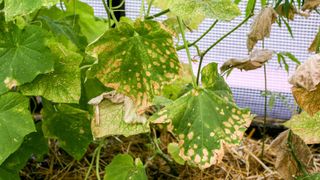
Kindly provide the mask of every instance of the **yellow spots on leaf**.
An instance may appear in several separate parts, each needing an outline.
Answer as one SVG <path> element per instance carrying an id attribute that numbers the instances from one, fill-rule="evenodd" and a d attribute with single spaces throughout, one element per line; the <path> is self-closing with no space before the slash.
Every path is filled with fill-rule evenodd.
<path id="1" fill-rule="evenodd" d="M 179 140 L 178 144 L 180 147 L 184 144 L 184 140 Z"/>
<path id="2" fill-rule="evenodd" d="M 194 133 L 193 132 L 189 132 L 187 136 L 189 140 L 192 140 L 194 135 Z"/>
<path id="3" fill-rule="evenodd" d="M 195 89 L 192 90 L 192 95 L 195 96 L 199 96 L 199 91 L 198 91 Z"/>
<path id="4" fill-rule="evenodd" d="M 160 49 L 157 49 L 157 47 L 156 44 L 152 43 L 151 45 L 152 49 L 156 49 L 158 50 Z M 160 52 L 161 52 L 162 51 L 160 51 Z"/>
<path id="5" fill-rule="evenodd" d="M 188 152 L 188 156 L 193 156 L 195 153 L 193 149 L 189 149 Z"/>
<path id="6" fill-rule="evenodd" d="M 153 122 L 157 124 L 161 124 L 165 122 L 166 122 L 167 118 L 167 117 L 166 113 L 165 115 L 163 115 L 158 118 Z"/>
<path id="7" fill-rule="evenodd" d="M 163 57 L 160 57 L 160 61 L 163 63 L 167 62 L 165 61 L 167 60 Z"/>
<path id="8" fill-rule="evenodd" d="M 156 91 L 160 89 L 160 87 L 159 83 L 155 82 L 151 85 L 153 85 L 154 90 L 156 90 Z"/>
<path id="9" fill-rule="evenodd" d="M 191 123 L 188 123 L 187 126 L 190 127 L 191 127 Z"/>
<path id="10" fill-rule="evenodd" d="M 199 147 L 197 146 L 199 145 L 195 144 L 193 145 L 194 149 L 197 149 Z"/>
<path id="11" fill-rule="evenodd" d="M 204 156 L 208 156 L 209 154 L 207 149 L 205 147 L 202 151 Z"/>
<path id="12" fill-rule="evenodd" d="M 241 113 L 240 109 L 239 111 L 238 109 L 237 114 L 240 115 Z"/>
<path id="13" fill-rule="evenodd" d="M 234 108 L 232 108 L 232 113 L 236 113 L 236 109 Z"/>
<path id="14" fill-rule="evenodd" d="M 221 115 L 225 115 L 224 110 L 222 108 L 221 111 L 218 113 Z"/>
<path id="15" fill-rule="evenodd" d="M 142 86 L 140 82 L 137 83 L 137 88 L 140 89 L 141 89 Z"/>
<path id="16" fill-rule="evenodd" d="M 150 77 L 151 75 L 152 74 L 148 71 L 146 71 L 146 76 Z"/>
<path id="17" fill-rule="evenodd" d="M 160 65 L 158 62 L 154 61 L 153 60 L 153 65 L 157 66 L 161 66 Z"/>
<path id="18" fill-rule="evenodd" d="M 5 86 L 9 89 L 11 89 L 16 86 L 17 86 L 18 82 L 14 79 L 10 78 L 12 77 L 7 77 L 4 81 Z"/>
<path id="19" fill-rule="evenodd" d="M 228 121 L 232 126 L 234 124 L 234 120 L 231 118 L 229 118 Z"/>
<path id="20" fill-rule="evenodd" d="M 231 134 L 231 133 L 230 129 L 226 129 L 228 128 L 224 129 L 225 133 L 227 134 Z"/>
<path id="21" fill-rule="evenodd" d="M 179 134 L 178 138 L 179 136 L 179 139 L 184 139 L 185 137 L 185 135 L 183 134 Z"/>
<path id="22" fill-rule="evenodd" d="M 236 120 L 240 120 L 240 117 L 234 114 L 231 116 Z"/>
<path id="23" fill-rule="evenodd" d="M 169 55 L 171 54 L 169 50 L 167 48 L 166 50 L 166 54 Z"/>
<path id="24" fill-rule="evenodd" d="M 145 41 L 144 40 L 144 44 L 148 46 L 150 45 L 149 42 Z"/>
<path id="25" fill-rule="evenodd" d="M 216 135 L 214 134 L 216 133 L 212 132 L 210 133 L 210 137 L 212 137 Z"/>
<path id="26" fill-rule="evenodd" d="M 195 157 L 194 162 L 199 163 L 201 162 L 201 158 L 199 154 L 198 153 Z"/>
<path id="27" fill-rule="evenodd" d="M 170 62 L 170 67 L 173 68 L 174 68 L 174 63 L 172 62 Z"/>
<path id="28" fill-rule="evenodd" d="M 228 122 L 223 122 L 224 126 L 231 128 L 233 126 Z"/>

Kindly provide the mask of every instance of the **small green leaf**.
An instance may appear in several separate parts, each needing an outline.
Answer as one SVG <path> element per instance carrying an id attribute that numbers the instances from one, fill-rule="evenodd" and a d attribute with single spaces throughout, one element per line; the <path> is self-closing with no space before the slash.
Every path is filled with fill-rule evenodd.
<path id="1" fill-rule="evenodd" d="M 42 96 L 47 99 L 53 102 L 60 103 L 78 103 L 80 98 L 81 90 L 80 70 L 79 66 L 82 60 L 82 56 L 68 49 L 61 44 L 57 42 L 52 42 L 50 45 L 53 54 L 55 54 L 57 58 L 54 67 L 54 72 L 48 74 L 40 75 L 32 82 L 24 85 L 20 87 L 20 89 L 24 95 L 31 96 Z"/>
<path id="2" fill-rule="evenodd" d="M 284 23 L 286 26 L 289 33 L 292 38 L 294 38 L 292 30 L 290 25 L 289 22 L 287 22 L 282 16 L 281 19 Z"/>
<path id="3" fill-rule="evenodd" d="M 270 108 L 272 110 L 274 106 L 276 98 L 277 97 L 273 94 L 272 93 L 269 99 L 269 104 L 268 102 L 269 106 L 269 110 Z"/>
<path id="4" fill-rule="evenodd" d="M 2 178 L 7 179 L 11 179 L 9 180 L 15 179 L 19 180 L 19 172 L 26 164 L 28 160 L 31 156 L 41 159 L 44 154 L 48 153 L 48 143 L 47 139 L 45 139 L 43 134 L 41 130 L 41 123 L 38 123 L 37 128 L 37 132 L 34 132 L 26 136 L 22 144 L 17 151 L 10 155 L 0 167 L 0 179 Z"/>
<path id="5" fill-rule="evenodd" d="M 242 0 L 234 0 L 234 3 L 238 5 L 241 1 Z"/>
<path id="6" fill-rule="evenodd" d="M 4 10 L 5 14 L 6 21 L 10 21 L 14 19 L 14 18 L 18 16 L 22 16 L 27 15 L 38 9 L 39 9 L 43 6 L 47 6 L 48 7 L 53 6 L 59 2 L 59 0 L 4 0 L 5 4 Z"/>
<path id="7" fill-rule="evenodd" d="M 25 136 L 35 131 L 34 123 L 31 115 L 29 111 L 29 99 L 17 93 L 10 93 L 12 92 L 1 95 L 0 98 L 0 145 L 1 143 L 0 150 L 0 166 L 9 156 L 9 155 L 16 151 L 22 143 Z"/>
<path id="8" fill-rule="evenodd" d="M 294 62 L 298 65 L 302 64 L 301 63 L 293 54 L 289 52 L 285 52 L 285 55 Z"/>
<path id="9" fill-rule="evenodd" d="M 8 27 L 8 30 L 0 31 L 0 94 L 2 94 L 14 87 L 32 81 L 37 75 L 47 73 L 53 71 L 53 66 L 54 62 L 53 57 L 49 49 L 45 44 L 45 39 L 47 35 L 45 31 L 41 28 L 36 26 L 27 26 L 25 29 L 21 30 L 17 27 L 13 25 L 13 26 Z"/>
<path id="10" fill-rule="evenodd" d="M 133 27 L 129 24 L 121 22 L 119 27 L 108 31 L 98 40 L 96 42 L 89 46 L 88 50 L 93 56 L 98 58 L 99 62 L 97 64 L 93 65 L 89 72 L 89 76 L 96 76 L 102 83 L 108 87 L 114 88 L 118 92 L 130 97 L 141 111 L 151 104 L 153 97 L 160 94 L 163 85 L 173 80 L 178 74 L 180 70 L 180 64 L 178 60 L 177 54 L 173 44 L 172 35 L 162 28 L 160 23 L 153 21 L 145 21 L 137 20 Z"/>
<path id="11" fill-rule="evenodd" d="M 248 0 L 246 8 L 246 17 L 247 17 L 253 13 L 256 5 L 256 0 Z"/>
<path id="12" fill-rule="evenodd" d="M 265 7 L 267 4 L 268 0 L 261 0 L 261 7 Z"/>
<path id="13" fill-rule="evenodd" d="M 184 165 L 185 164 L 185 160 L 184 160 L 179 156 L 180 148 L 179 150 L 179 145 L 176 143 L 170 143 L 167 148 L 168 150 L 168 152 L 175 161 L 176 162 L 181 165 Z"/>
<path id="14" fill-rule="evenodd" d="M 53 138 L 58 140 L 59 146 L 65 150 L 69 154 L 76 159 L 80 160 L 87 150 L 88 145 L 92 142 L 92 137 L 90 127 L 90 121 L 87 112 L 69 105 L 63 104 L 56 104 L 54 105 L 47 101 L 44 101 L 43 113 L 43 127 L 42 125 L 43 132 L 47 138 Z"/>
<path id="15" fill-rule="evenodd" d="M 112 161 L 107 167 L 106 165 L 104 180 L 146 180 L 148 179 L 146 174 L 145 169 L 140 159 L 138 157 L 134 162 L 133 158 L 130 155 L 126 154 L 122 154 L 115 156 Z"/>
<path id="16" fill-rule="evenodd" d="M 285 122 L 284 125 L 289 128 L 296 134 L 300 136 L 304 141 L 305 143 L 310 144 L 319 144 L 320 142 L 320 125 L 319 127 L 320 121 L 320 112 L 317 113 L 312 116 L 310 115 L 306 112 L 302 112 L 302 113 L 298 115 L 294 115 L 290 120 Z"/>

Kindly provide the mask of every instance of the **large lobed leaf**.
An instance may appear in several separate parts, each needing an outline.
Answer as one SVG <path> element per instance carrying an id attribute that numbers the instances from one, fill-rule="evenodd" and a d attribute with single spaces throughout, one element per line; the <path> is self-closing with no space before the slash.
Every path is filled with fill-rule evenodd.
<path id="1" fill-rule="evenodd" d="M 252 119 L 248 110 L 244 110 L 240 109 L 233 103 L 229 88 L 224 81 L 222 77 L 218 75 L 217 68 L 217 64 L 213 63 L 205 67 L 202 74 L 202 83 L 205 88 L 194 89 L 178 99 L 163 109 L 151 118 L 151 121 L 155 123 L 161 123 L 168 122 L 167 128 L 178 138 L 179 142 L 180 151 L 179 155 L 191 164 L 196 165 L 202 169 L 210 167 L 211 165 L 219 163 L 222 159 L 224 153 L 223 144 L 239 144 L 242 137 L 246 129 L 250 124 Z"/>
<path id="2" fill-rule="evenodd" d="M 53 57 L 49 49 L 45 44 L 46 32 L 39 27 L 35 26 L 28 26 L 22 30 L 13 25 L 6 30 L 0 31 L 0 94 L 2 94 L 14 87 L 32 81 L 37 75 L 53 71 L 53 66 L 54 62 Z"/>
<path id="3" fill-rule="evenodd" d="M 13 20 L 15 17 L 20 16 L 27 15 L 38 9 L 39 9 L 43 6 L 54 6 L 57 2 L 58 4 L 59 0 L 4 0 L 5 5 L 4 9 L 5 15 L 7 21 Z"/>
<path id="4" fill-rule="evenodd" d="M 90 46 L 89 45 L 88 51 L 96 57 L 98 58 L 99 62 L 91 68 L 91 74 L 96 75 L 100 81 L 108 87 L 115 88 L 117 92 L 122 93 L 130 97 L 135 103 L 139 107 L 139 111 L 143 110 L 150 105 L 154 96 L 160 94 L 163 84 L 167 83 L 174 79 L 179 72 L 180 68 L 180 64 L 173 44 L 173 40 L 170 34 L 166 30 L 162 28 L 161 24 L 155 21 L 145 21 L 137 20 L 133 26 L 123 21 L 118 28 L 108 30 L 101 38 Z"/>
<path id="5" fill-rule="evenodd" d="M 42 127 L 45 137 L 57 139 L 61 148 L 62 148 L 69 154 L 79 161 L 87 150 L 88 145 L 92 142 L 92 137 L 90 129 L 90 123 L 89 116 L 87 112 L 69 105 L 63 104 L 58 104 L 54 105 L 47 101 L 44 101 L 43 116 L 43 125 Z"/>
<path id="6" fill-rule="evenodd" d="M 11 92 L 0 96 L 0 145 L 1 143 L 0 150 L 0 166 L 4 162 L 7 157 L 18 149 L 22 142 L 25 136 L 35 131 L 33 120 L 28 108 L 29 106 L 29 99 L 17 93 L 11 93 Z"/>
<path id="7" fill-rule="evenodd" d="M 80 98 L 81 90 L 80 70 L 79 66 L 82 60 L 82 56 L 79 54 L 68 49 L 60 43 L 54 42 L 50 44 L 51 51 L 56 55 L 56 61 L 54 67 L 54 72 L 48 74 L 40 75 L 31 83 L 29 83 L 21 87 L 21 90 L 24 95 L 33 96 L 42 96 L 49 100 L 53 102 L 60 103 L 78 103 Z"/>
<path id="8" fill-rule="evenodd" d="M 177 16 L 181 17 L 190 28 L 196 29 L 201 22 L 206 18 L 218 19 L 219 20 L 229 21 L 240 15 L 241 13 L 239 9 L 236 4 L 235 4 L 230 0 L 207 0 L 203 1 L 195 0 L 154 0 L 153 3 L 156 6 L 162 9 L 169 9 L 171 13 L 169 16 Z"/>

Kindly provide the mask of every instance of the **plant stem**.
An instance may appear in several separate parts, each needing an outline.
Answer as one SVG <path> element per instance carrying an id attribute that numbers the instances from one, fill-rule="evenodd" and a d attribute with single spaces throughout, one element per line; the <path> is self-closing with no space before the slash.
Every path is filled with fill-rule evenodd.
<path id="1" fill-rule="evenodd" d="M 109 8 L 108 6 L 105 1 L 106 0 L 102 0 L 105 10 L 107 13 L 108 14 L 110 14 L 113 20 L 116 25 L 117 28 L 119 25 L 119 23 L 116 17 L 115 16 L 115 15 L 112 9 L 112 0 L 109 0 Z"/>
<path id="2" fill-rule="evenodd" d="M 145 19 L 149 20 L 147 19 L 151 20 L 149 19 L 155 19 L 153 18 L 159 17 L 171 11 L 168 9 L 165 10 L 151 16 L 146 16 Z"/>
<path id="3" fill-rule="evenodd" d="M 218 22 L 218 20 L 216 20 L 202 35 L 196 40 L 193 42 L 189 44 L 188 43 L 188 47 L 190 47 L 196 44 L 197 43 L 209 33 L 215 26 Z M 178 51 L 186 48 L 185 47 L 183 44 L 182 46 L 180 46 L 176 48 Z"/>
<path id="4" fill-rule="evenodd" d="M 150 0 L 150 4 L 149 2 L 148 7 L 146 15 L 148 17 L 150 14 L 152 3 L 153 5 L 154 0 Z"/>
<path id="5" fill-rule="evenodd" d="M 91 169 L 92 171 L 94 161 L 95 159 L 95 157 L 97 153 L 97 149 L 96 148 L 93 154 L 91 162 L 85 177 L 84 180 L 87 180 L 89 177 Z"/>
<path id="6" fill-rule="evenodd" d="M 207 53 L 218 44 L 227 37 L 239 28 L 249 20 L 253 15 L 254 14 L 251 14 L 248 16 L 240 23 L 230 31 L 223 36 L 219 39 L 206 50 L 203 52 L 200 58 L 200 60 L 198 68 L 197 76 L 197 80 L 196 81 L 198 86 L 199 83 L 201 68 L 203 61 L 204 58 Z"/>
<path id="7" fill-rule="evenodd" d="M 189 64 L 189 66 L 191 70 L 193 72 L 192 60 L 191 57 L 188 45 L 188 43 L 185 36 L 185 32 L 184 30 L 182 21 L 180 17 L 178 15 L 177 17 L 177 21 L 178 19 L 179 26 L 181 33 L 181 35 L 183 40 L 187 55 Z M 196 80 L 194 74 L 192 73 L 192 77 L 193 87 L 196 88 L 197 86 Z"/>
<path id="8" fill-rule="evenodd" d="M 141 2 L 140 13 L 140 17 L 143 17 L 145 13 L 145 1 L 143 0 Z"/>
<path id="9" fill-rule="evenodd" d="M 262 145 L 261 154 L 261 158 L 263 161 L 264 154 L 265 144 L 266 136 L 266 132 L 267 116 L 267 90 L 268 92 L 267 85 L 267 73 L 266 64 L 264 64 L 264 89 L 265 93 L 264 100 L 264 115 L 263 124 Z M 262 47 L 264 50 L 264 39 L 262 42 Z"/>
<path id="10" fill-rule="evenodd" d="M 103 144 L 104 141 L 102 140 L 99 144 L 98 148 L 97 148 L 96 163 L 96 175 L 98 180 L 101 180 L 100 173 L 100 155 Z"/>

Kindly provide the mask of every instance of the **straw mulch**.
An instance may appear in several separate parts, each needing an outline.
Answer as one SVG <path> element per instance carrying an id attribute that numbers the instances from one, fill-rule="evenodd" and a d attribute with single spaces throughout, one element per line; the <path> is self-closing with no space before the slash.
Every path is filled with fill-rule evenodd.
<path id="1" fill-rule="evenodd" d="M 99 168 L 101 177 L 103 180 L 105 166 L 109 164 L 114 156 L 120 153 L 128 153 L 134 157 L 139 158 L 145 163 L 147 163 L 147 173 L 150 179 L 182 179 L 186 180 L 215 179 L 230 179 L 234 180 L 241 179 L 281 179 L 280 175 L 276 171 L 274 165 L 276 157 L 276 153 L 271 151 L 269 147 L 272 139 L 267 139 L 263 159 L 260 158 L 262 144 L 260 140 L 254 140 L 246 137 L 240 146 L 230 148 L 226 148 L 226 153 L 224 157 L 223 162 L 218 165 L 214 166 L 203 171 L 186 165 L 182 166 L 173 162 L 169 163 L 159 156 L 153 156 L 154 152 L 150 143 L 149 138 L 145 135 L 139 135 L 128 138 L 120 137 L 111 137 L 107 139 L 106 143 L 101 152 L 101 158 Z M 22 179 L 51 179 L 81 180 L 85 177 L 92 159 L 93 152 L 97 146 L 94 144 L 91 145 L 85 157 L 80 161 L 76 161 L 69 156 L 62 150 L 58 148 L 56 142 L 50 140 L 50 152 L 43 162 L 36 162 L 30 161 L 26 167 L 21 172 Z M 314 156 L 312 172 L 320 172 L 320 148 L 319 147 L 311 147 Z M 163 133 L 159 136 L 163 144 L 160 144 L 161 149 L 166 153 L 166 144 L 172 141 L 172 137 L 167 133 Z M 88 179 L 96 180 L 96 166 L 94 164 Z"/>

